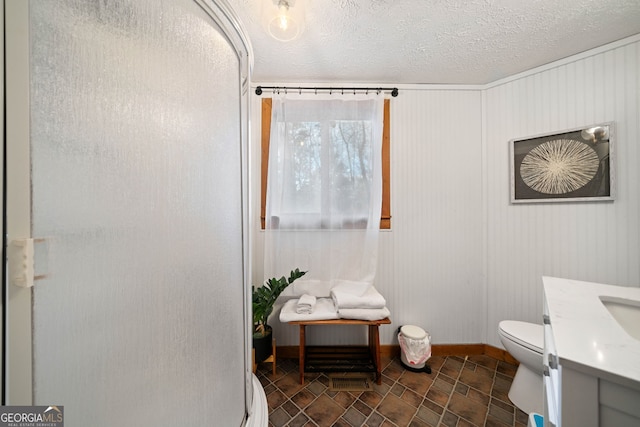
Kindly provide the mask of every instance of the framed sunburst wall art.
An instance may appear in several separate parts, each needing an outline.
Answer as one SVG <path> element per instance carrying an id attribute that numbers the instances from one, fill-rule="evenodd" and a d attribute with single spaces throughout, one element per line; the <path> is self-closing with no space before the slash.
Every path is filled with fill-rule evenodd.
<path id="1" fill-rule="evenodd" d="M 514 139 L 510 141 L 511 173 L 511 203 L 590 201 L 613 201 L 615 192 L 613 176 L 615 171 L 614 156 L 615 131 L 613 122 L 609 122 L 565 131 L 560 133 L 550 133 L 522 139 Z"/>

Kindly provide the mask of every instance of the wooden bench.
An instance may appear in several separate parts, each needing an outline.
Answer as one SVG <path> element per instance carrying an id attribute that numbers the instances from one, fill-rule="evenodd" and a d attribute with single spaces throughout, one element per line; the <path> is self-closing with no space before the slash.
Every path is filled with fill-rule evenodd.
<path id="1" fill-rule="evenodd" d="M 323 371 L 344 372 L 376 372 L 376 384 L 381 385 L 381 372 L 379 330 L 380 325 L 392 323 L 389 318 L 379 320 L 372 321 L 364 320 L 344 319 L 305 321 L 292 321 L 288 324 L 298 325 L 300 334 L 299 345 L 300 384 L 304 384 L 304 372 L 319 372 Z M 306 326 L 322 326 L 324 325 L 363 325 L 368 327 L 368 346 L 328 347 L 306 348 Z"/>

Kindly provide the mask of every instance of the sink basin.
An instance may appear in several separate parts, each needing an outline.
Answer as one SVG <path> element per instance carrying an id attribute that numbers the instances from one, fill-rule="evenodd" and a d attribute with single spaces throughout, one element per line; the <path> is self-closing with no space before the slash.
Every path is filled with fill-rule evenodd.
<path id="1" fill-rule="evenodd" d="M 622 298 L 606 296 L 599 296 L 600 300 L 621 327 L 632 337 L 640 341 L 640 301 L 626 299 Z"/>

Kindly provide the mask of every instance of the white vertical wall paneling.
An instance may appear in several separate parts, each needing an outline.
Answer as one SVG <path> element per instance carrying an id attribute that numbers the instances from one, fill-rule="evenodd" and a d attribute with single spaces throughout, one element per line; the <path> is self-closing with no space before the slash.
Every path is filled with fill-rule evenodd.
<path id="1" fill-rule="evenodd" d="M 488 288 L 487 317 L 488 343 L 498 346 L 497 325 L 500 320 L 510 318 L 539 323 L 542 310 L 541 275 L 552 275 L 613 284 L 639 286 L 640 234 L 637 227 L 640 216 L 637 164 L 640 160 L 637 144 L 639 91 L 638 86 L 638 41 L 590 56 L 486 89 L 485 124 L 486 128 L 488 216 Z M 581 203 L 509 205 L 503 164 L 508 157 L 507 140 L 597 123 L 614 120 L 616 128 L 617 177 L 618 197 L 614 203 Z"/>
<path id="2" fill-rule="evenodd" d="M 483 282 L 480 276 L 482 263 L 481 168 L 481 95 L 479 91 L 406 90 L 392 104 L 392 195 L 394 275 L 380 278 L 391 283 L 398 297 L 391 308 L 395 328 L 404 324 L 415 324 L 429 331 L 435 343 L 464 342 L 476 342 L 481 339 L 482 329 L 478 320 L 482 317 Z M 388 336 L 383 335 L 384 343 L 391 343 Z"/>
<path id="3" fill-rule="evenodd" d="M 395 332 L 401 324 L 416 324 L 430 331 L 438 343 L 480 342 L 482 338 L 483 298 L 485 291 L 482 278 L 481 117 L 481 93 L 477 90 L 403 90 L 398 97 L 391 100 L 391 163 L 392 230 L 381 232 L 377 287 L 386 298 L 392 314 L 392 325 L 381 327 L 381 344 L 397 344 Z M 309 344 L 356 344 L 365 342 L 365 331 L 358 328 L 309 328 Z M 253 153 L 253 189 L 259 189 L 259 171 L 260 97 L 254 96 L 252 105 Z M 256 234 L 253 280 L 257 284 L 262 281 L 262 235 L 259 231 L 259 191 L 253 194 Z M 298 329 L 273 321 L 278 345 L 295 345 L 298 341 Z"/>

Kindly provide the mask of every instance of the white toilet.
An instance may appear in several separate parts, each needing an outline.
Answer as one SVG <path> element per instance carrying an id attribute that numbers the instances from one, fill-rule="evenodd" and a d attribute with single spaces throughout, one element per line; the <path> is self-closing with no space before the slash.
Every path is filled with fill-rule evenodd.
<path id="1" fill-rule="evenodd" d="M 533 412 L 543 414 L 543 361 L 544 331 L 543 326 L 526 322 L 509 320 L 499 322 L 499 337 L 506 350 L 520 363 L 508 395 L 513 404 L 528 414 Z"/>

